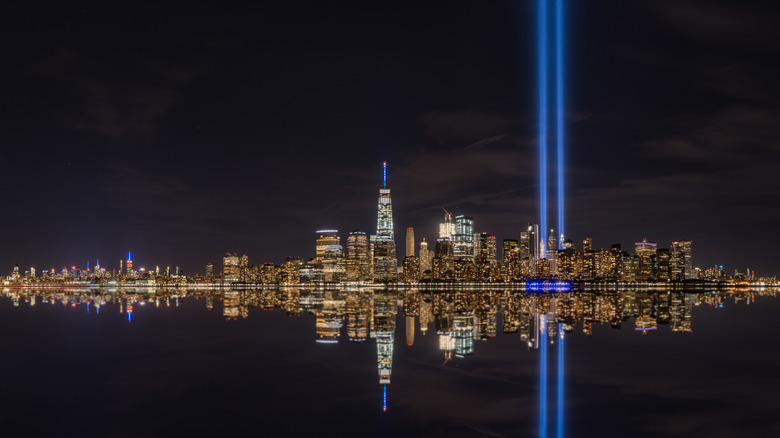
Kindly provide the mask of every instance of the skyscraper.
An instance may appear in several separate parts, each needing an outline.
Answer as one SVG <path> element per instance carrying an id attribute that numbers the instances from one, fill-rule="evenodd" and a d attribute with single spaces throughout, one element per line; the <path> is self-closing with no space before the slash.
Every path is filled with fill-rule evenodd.
<path id="1" fill-rule="evenodd" d="M 675 280 L 691 279 L 695 278 L 692 262 L 692 241 L 681 240 L 672 243 L 671 263 L 672 279 Z"/>
<path id="2" fill-rule="evenodd" d="M 223 258 L 223 270 L 224 280 L 227 282 L 238 282 L 240 278 L 239 256 L 235 253 L 226 252 L 225 256 Z"/>
<path id="3" fill-rule="evenodd" d="M 325 251 L 328 246 L 333 245 L 340 245 L 340 238 L 338 235 L 338 230 L 320 230 L 316 231 L 317 236 L 315 251 L 315 256 L 316 260 L 320 261 L 324 260 Z"/>
<path id="4" fill-rule="evenodd" d="M 376 280 L 383 281 L 388 281 L 395 280 L 397 276 L 398 264 L 396 256 L 396 250 L 394 238 L 394 227 L 392 213 L 392 207 L 390 190 L 387 184 L 387 163 L 383 162 L 383 179 L 382 186 L 379 191 L 379 197 L 377 207 L 377 233 L 373 248 L 374 276 Z"/>
<path id="5" fill-rule="evenodd" d="M 635 242 L 635 252 L 639 259 L 638 274 L 639 279 L 646 280 L 652 277 L 654 273 L 653 265 L 653 261 L 657 256 L 657 244 L 648 242 L 646 238 L 643 238 L 642 242 Z"/>
<path id="6" fill-rule="evenodd" d="M 415 256 L 415 239 L 413 227 L 408 227 L 406 234 L 406 251 L 405 256 Z"/>
<path id="7" fill-rule="evenodd" d="M 466 260 L 473 261 L 474 257 L 474 218 L 463 215 L 458 215 L 455 219 L 455 234 L 453 237 L 454 246 L 453 244 L 454 255 L 456 260 Z"/>
<path id="8" fill-rule="evenodd" d="M 453 222 L 453 218 L 452 213 L 443 208 L 442 209 L 444 212 L 444 222 L 440 223 L 439 232 L 439 239 L 451 240 L 455 233 L 455 225 Z"/>
<path id="9" fill-rule="evenodd" d="M 133 263 L 131 255 L 131 252 L 128 252 L 128 257 L 126 263 L 127 275 L 129 276 L 133 275 Z"/>
<path id="10" fill-rule="evenodd" d="M 368 237 L 365 232 L 355 230 L 349 234 L 347 239 L 346 254 L 346 275 L 348 281 L 362 281 L 368 279 L 369 275 L 369 246 Z"/>
<path id="11" fill-rule="evenodd" d="M 431 264 L 432 262 L 433 255 L 429 249 L 428 244 L 424 237 L 420 245 L 419 255 L 420 261 L 420 267 L 422 274 L 426 271 L 430 271 L 432 268 Z"/>

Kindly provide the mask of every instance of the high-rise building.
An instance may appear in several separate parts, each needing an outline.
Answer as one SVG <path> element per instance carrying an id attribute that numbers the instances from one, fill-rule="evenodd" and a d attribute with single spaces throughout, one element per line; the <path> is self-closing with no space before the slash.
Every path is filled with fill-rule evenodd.
<path id="1" fill-rule="evenodd" d="M 134 274 L 133 267 L 133 263 L 131 255 L 131 252 L 128 252 L 128 257 L 126 263 L 126 265 L 127 275 L 130 276 Z"/>
<path id="2" fill-rule="evenodd" d="M 518 240 L 510 239 L 504 239 L 502 246 L 502 256 L 501 273 L 502 277 L 509 279 L 518 278 L 520 275 L 520 261 L 519 257 L 520 253 Z"/>
<path id="3" fill-rule="evenodd" d="M 419 257 L 413 256 L 406 256 L 403 260 L 403 266 L 402 270 L 403 276 L 403 281 L 410 283 L 418 282 L 421 278 L 420 261 Z"/>
<path id="4" fill-rule="evenodd" d="M 473 261 L 474 257 L 474 218 L 463 215 L 458 215 L 455 219 L 455 234 L 452 239 L 454 243 L 453 247 L 454 255 L 456 260 L 466 260 Z"/>
<path id="5" fill-rule="evenodd" d="M 540 254 L 540 245 L 538 225 L 536 224 L 529 224 L 526 229 L 526 231 L 521 232 L 520 247 L 520 254 L 522 274 L 527 276 L 536 274 L 536 261 L 544 256 Z"/>
<path id="6" fill-rule="evenodd" d="M 583 240 L 583 252 L 588 251 L 593 249 L 592 238 L 593 237 L 589 236 L 587 238 Z"/>
<path id="7" fill-rule="evenodd" d="M 546 258 L 548 259 L 550 268 L 550 275 L 557 275 L 557 262 L 558 246 L 554 230 L 551 228 L 548 238 L 548 242 L 546 252 Z"/>
<path id="8" fill-rule="evenodd" d="M 370 262 L 369 257 L 369 246 L 368 237 L 365 232 L 355 230 L 349 234 L 347 239 L 346 254 L 346 277 L 348 281 L 363 281 L 369 279 L 369 266 Z"/>
<path id="9" fill-rule="evenodd" d="M 239 256 L 234 252 L 227 252 L 223 257 L 223 273 L 224 281 L 229 282 L 236 282 L 240 281 L 240 263 Z"/>
<path id="10" fill-rule="evenodd" d="M 671 263 L 672 277 L 673 280 L 693 279 L 695 276 L 692 263 L 692 241 L 681 240 L 672 243 Z"/>
<path id="11" fill-rule="evenodd" d="M 453 217 L 452 213 L 443 208 L 442 209 L 444 212 L 444 222 L 440 223 L 439 230 L 439 239 L 451 240 L 455 234 L 455 225 L 453 221 Z"/>
<path id="12" fill-rule="evenodd" d="M 655 243 L 648 242 L 646 238 L 643 238 L 642 242 L 635 242 L 635 252 L 638 257 L 637 278 L 641 280 L 646 280 L 654 276 L 653 267 L 653 261 L 656 257 L 657 253 L 657 244 Z"/>
<path id="13" fill-rule="evenodd" d="M 496 236 L 491 235 L 483 232 L 474 234 L 475 248 L 475 256 L 478 256 L 492 265 L 497 265 L 497 253 Z"/>
<path id="14" fill-rule="evenodd" d="M 340 238 L 338 235 L 338 230 L 320 230 L 316 231 L 317 236 L 315 251 L 315 259 L 321 262 L 324 258 L 326 248 L 331 245 L 340 245 Z"/>
<path id="15" fill-rule="evenodd" d="M 390 189 L 387 184 L 387 163 L 383 162 L 383 179 L 382 186 L 379 191 L 379 197 L 377 207 L 377 233 L 373 248 L 374 279 L 381 281 L 391 281 L 397 279 L 398 263 L 396 255 L 396 250 L 394 238 L 394 229 Z"/>
<path id="16" fill-rule="evenodd" d="M 213 277 L 213 265 L 210 261 L 209 263 L 207 263 L 205 270 L 205 276 L 209 278 Z"/>
<path id="17" fill-rule="evenodd" d="M 346 277 L 346 268 L 343 247 L 340 245 L 329 245 L 325 251 L 324 258 L 322 262 L 323 268 L 324 281 L 328 283 L 336 283 L 343 282 Z"/>
<path id="18" fill-rule="evenodd" d="M 405 256 L 415 256 L 415 239 L 413 227 L 408 227 L 406 234 L 406 251 Z"/>
<path id="19" fill-rule="evenodd" d="M 432 262 L 433 256 L 432 252 L 428 249 L 428 244 L 424 237 L 420 245 L 420 249 L 419 253 L 420 261 L 420 269 L 423 274 L 426 271 L 430 271 L 432 268 L 431 264 Z"/>

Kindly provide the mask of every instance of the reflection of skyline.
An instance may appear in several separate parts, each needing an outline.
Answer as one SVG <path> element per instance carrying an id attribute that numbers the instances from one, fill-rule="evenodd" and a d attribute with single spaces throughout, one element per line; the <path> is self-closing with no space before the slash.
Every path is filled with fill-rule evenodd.
<path id="1" fill-rule="evenodd" d="M 545 348 L 553 359 L 543 369 L 550 369 L 550 378 L 555 379 L 556 368 L 558 385 L 546 384 L 545 397 L 557 393 L 557 400 L 563 400 L 563 341 L 565 334 L 578 330 L 589 337 L 598 324 L 620 330 L 626 322 L 644 335 L 660 329 L 682 333 L 692 332 L 694 306 L 722 307 L 725 301 L 752 303 L 756 296 L 775 296 L 775 291 L 741 290 L 709 292 L 609 290 L 543 295 L 509 291 L 429 291 L 407 290 L 270 288 L 259 291 L 163 291 L 153 294 L 131 291 L 107 292 L 96 290 L 28 290 L 6 289 L 1 295 L 12 301 L 14 308 L 54 305 L 77 309 L 103 317 L 121 313 L 132 324 L 138 324 L 138 313 L 152 312 L 161 307 L 180 307 L 189 297 L 188 306 L 204 307 L 209 310 L 222 303 L 221 313 L 227 323 L 254 315 L 252 309 L 277 309 L 291 316 L 309 314 L 314 322 L 313 333 L 315 341 L 328 343 L 355 342 L 376 349 L 377 382 L 382 386 L 383 409 L 387 411 L 387 402 L 395 355 L 395 335 L 401 335 L 409 348 L 437 348 L 444 366 L 478 356 L 481 342 L 489 342 L 500 331 L 506 336 L 514 336 L 529 349 L 538 351 L 540 363 L 546 357 Z M 415 336 L 431 336 L 431 323 L 435 326 L 434 342 L 415 342 Z M 555 398 L 550 398 L 546 412 L 554 412 Z M 558 341 L 557 356 L 553 355 L 556 349 L 546 347 Z M 549 420 L 557 418 L 550 413 Z"/>

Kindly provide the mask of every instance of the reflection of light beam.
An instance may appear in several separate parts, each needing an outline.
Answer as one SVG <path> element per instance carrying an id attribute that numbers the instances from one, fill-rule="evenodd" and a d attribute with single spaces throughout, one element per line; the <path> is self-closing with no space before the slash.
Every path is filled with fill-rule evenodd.
<path id="1" fill-rule="evenodd" d="M 387 385 L 383 385 L 383 412 L 386 412 L 387 410 Z"/>
<path id="2" fill-rule="evenodd" d="M 539 236 L 542 242 L 546 242 L 547 222 L 547 157 L 548 135 L 547 131 L 548 125 L 547 115 L 548 109 L 548 85 L 547 81 L 548 71 L 547 48 L 548 44 L 547 39 L 547 9 L 546 0 L 538 0 L 538 42 L 539 108 L 539 188 L 540 228 L 543 235 Z"/>
<path id="3" fill-rule="evenodd" d="M 564 215 L 564 73 L 563 30 L 563 0 L 556 0 L 555 22 L 556 68 L 556 138 L 557 146 L 556 150 L 557 160 L 557 215 L 558 231 L 561 236 L 565 236 Z M 563 237 L 558 242 L 559 249 L 563 249 Z"/>
<path id="4" fill-rule="evenodd" d="M 558 324 L 559 341 L 558 345 L 557 370 L 557 438 L 563 438 L 564 434 L 564 334 L 563 323 Z"/>
<path id="5" fill-rule="evenodd" d="M 537 329 L 539 334 L 540 358 L 540 368 L 539 373 L 540 377 L 539 388 L 539 438 L 545 438 L 547 435 L 547 342 L 546 315 L 539 315 L 539 320 Z"/>

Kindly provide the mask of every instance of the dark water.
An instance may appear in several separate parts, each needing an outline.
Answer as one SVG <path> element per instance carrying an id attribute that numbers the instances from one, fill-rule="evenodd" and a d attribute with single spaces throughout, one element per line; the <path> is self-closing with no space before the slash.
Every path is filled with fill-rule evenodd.
<path id="1" fill-rule="evenodd" d="M 497 436 L 502 437 L 557 436 L 561 416 L 565 437 L 685 436 L 690 437 L 779 436 L 780 304 L 769 292 L 598 291 L 554 296 L 529 295 L 517 292 L 396 292 L 345 290 L 317 291 L 292 289 L 255 292 L 158 292 L 154 294 L 53 291 L 5 291 L 0 301 L 0 395 L 0 428 L 4 436 L 356 436 Z M 546 408 L 540 416 L 540 401 L 546 377 Z M 559 380 L 562 330 L 563 374 Z"/>

